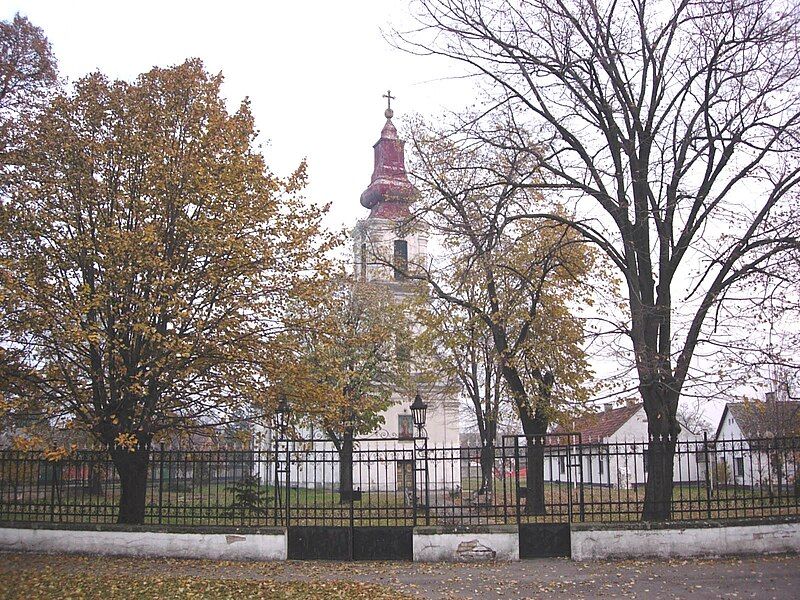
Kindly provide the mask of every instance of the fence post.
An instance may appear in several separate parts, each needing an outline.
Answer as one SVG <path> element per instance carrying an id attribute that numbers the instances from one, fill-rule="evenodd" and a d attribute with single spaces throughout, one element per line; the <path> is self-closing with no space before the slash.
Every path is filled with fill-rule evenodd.
<path id="1" fill-rule="evenodd" d="M 163 498 L 163 489 L 164 467 L 164 446 L 163 442 L 159 444 L 159 469 L 158 498 L 159 496 L 158 505 L 158 525 L 162 524 Z"/>
<path id="2" fill-rule="evenodd" d="M 424 466 L 425 488 L 425 517 L 426 525 L 430 525 L 430 514 L 431 510 L 430 501 L 429 468 L 428 461 L 428 438 L 426 433 L 424 440 Z"/>
<path id="3" fill-rule="evenodd" d="M 520 494 L 519 471 L 520 460 L 519 449 L 519 437 L 514 435 L 514 466 L 515 488 L 515 509 L 517 523 L 518 527 L 521 523 Z"/>
<path id="4" fill-rule="evenodd" d="M 280 461 L 279 456 L 279 437 L 276 430 L 274 437 L 273 469 L 274 473 L 274 526 L 279 526 L 279 513 L 281 509 L 282 503 L 280 483 L 279 472 Z"/>
<path id="5" fill-rule="evenodd" d="M 708 451 L 708 443 L 707 432 L 703 431 L 703 446 L 705 469 L 707 511 L 707 518 L 711 519 L 711 479 L 709 458 Z"/>
<path id="6" fill-rule="evenodd" d="M 413 528 L 417 526 L 418 517 L 417 512 L 417 506 L 418 502 L 417 493 L 417 473 L 418 471 L 416 466 L 417 462 L 417 443 L 415 438 L 413 443 L 412 452 L 412 465 L 411 476 L 412 474 L 411 489 L 412 515 Z"/>
<path id="7" fill-rule="evenodd" d="M 291 495 L 290 472 L 291 447 L 290 442 L 287 438 L 286 445 L 286 474 L 285 478 L 286 482 L 286 527 L 290 527 L 290 499 Z"/>
<path id="8" fill-rule="evenodd" d="M 47 461 L 48 468 L 45 472 L 49 471 L 51 487 L 51 500 L 50 521 L 54 522 L 55 509 L 56 497 L 56 481 L 55 462 Z"/>
<path id="9" fill-rule="evenodd" d="M 584 474 L 583 470 L 584 460 L 584 456 L 581 433 L 578 434 L 579 468 L 579 518 L 580 522 L 585 522 L 585 506 L 584 483 Z M 591 464 L 590 469 L 591 471 Z"/>
<path id="10" fill-rule="evenodd" d="M 502 479 L 503 497 L 503 524 L 508 525 L 507 476 L 507 437 L 503 436 L 501 439 L 501 470 L 500 474 Z"/>
<path id="11" fill-rule="evenodd" d="M 567 479 L 567 510 L 568 522 L 572 523 L 573 512 L 572 499 L 572 458 L 571 445 L 569 442 L 569 438 L 567 438 L 566 451 Z"/>

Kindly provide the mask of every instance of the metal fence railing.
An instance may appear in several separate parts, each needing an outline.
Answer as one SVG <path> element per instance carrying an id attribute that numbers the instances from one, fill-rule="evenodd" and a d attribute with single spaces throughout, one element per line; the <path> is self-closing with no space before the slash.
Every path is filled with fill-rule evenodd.
<path id="1" fill-rule="evenodd" d="M 361 526 L 503 524 L 532 522 L 627 521 L 640 519 L 650 467 L 648 442 L 636 441 L 595 443 L 574 436 L 506 437 L 494 448 L 432 446 L 424 439 L 400 440 L 358 439 L 349 453 L 325 440 L 282 440 L 263 450 L 150 450 L 145 501 L 145 524 L 196 526 L 339 525 Z M 800 514 L 800 437 L 723 440 L 680 440 L 675 447 L 670 515 L 676 520 L 742 518 Z M 77 451 L 57 460 L 49 460 L 41 453 L 0 449 L 0 522 L 115 523 L 122 489 L 112 461 L 105 451 Z"/>

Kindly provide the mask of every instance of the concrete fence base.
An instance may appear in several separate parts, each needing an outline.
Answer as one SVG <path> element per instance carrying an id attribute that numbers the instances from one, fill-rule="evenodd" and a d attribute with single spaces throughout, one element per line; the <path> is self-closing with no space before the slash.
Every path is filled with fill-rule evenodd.
<path id="1" fill-rule="evenodd" d="M 800 553 L 800 522 L 790 519 L 782 520 L 710 521 L 676 523 L 588 524 L 574 524 L 571 528 L 571 556 L 573 560 L 583 561 L 588 560 L 651 557 L 676 558 L 685 557 L 747 555 L 777 553 Z"/>
<path id="2" fill-rule="evenodd" d="M 250 533 L 191 533 L 168 531 L 97 530 L 97 531 L 35 528 L 0 528 L 0 549 L 7 551 L 55 553 L 71 553 L 132 556 L 194 558 L 229 560 L 287 560 L 287 547 L 285 531 L 280 529 Z"/>
<path id="3" fill-rule="evenodd" d="M 35 524 L 0 524 L 0 551 L 92 554 L 107 555 L 272 561 L 287 560 L 289 552 L 287 531 L 282 528 L 247 529 L 210 528 L 199 531 L 180 527 L 36 525 Z M 784 553 L 800 553 L 800 517 L 784 517 L 775 519 L 657 523 L 573 524 L 570 528 L 569 548 L 572 559 L 580 561 L 648 557 L 686 557 Z M 520 559 L 520 530 L 515 524 L 460 527 L 416 527 L 413 532 L 413 560 L 421 562 L 454 562 L 515 561 Z M 536 544 L 539 538 L 534 529 L 527 527 L 523 529 L 526 545 Z"/>
<path id="4" fill-rule="evenodd" d="M 497 525 L 480 527 L 415 527 L 413 538 L 413 561 L 418 562 L 480 562 L 496 560 L 505 561 L 519 561 L 519 532 L 517 526 L 502 526 Z"/>

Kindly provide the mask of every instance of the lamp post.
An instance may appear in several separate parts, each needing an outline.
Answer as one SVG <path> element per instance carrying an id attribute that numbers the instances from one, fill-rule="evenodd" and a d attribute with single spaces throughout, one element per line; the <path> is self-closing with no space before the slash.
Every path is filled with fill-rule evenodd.
<path id="1" fill-rule="evenodd" d="M 419 450 L 422 454 L 423 465 L 422 470 L 425 497 L 424 508 L 426 525 L 430 523 L 429 510 L 430 503 L 429 490 L 429 473 L 428 464 L 427 433 L 425 429 L 428 405 L 423 400 L 418 391 L 410 407 L 413 422 L 417 430 L 418 434 L 414 441 L 415 451 Z M 414 487 L 414 519 L 416 525 L 416 510 L 418 501 L 416 497 L 416 484 Z"/>
<path id="2" fill-rule="evenodd" d="M 413 402 L 410 407 L 414 424 L 418 432 L 418 438 L 427 437 L 427 433 L 425 430 L 427 411 L 428 405 L 422 399 L 421 395 L 417 391 Z"/>
<path id="3" fill-rule="evenodd" d="M 273 419 L 276 431 L 279 433 L 279 438 L 283 438 L 288 428 L 288 424 L 291 408 L 285 396 L 280 394 L 278 404 L 275 411 Z"/>

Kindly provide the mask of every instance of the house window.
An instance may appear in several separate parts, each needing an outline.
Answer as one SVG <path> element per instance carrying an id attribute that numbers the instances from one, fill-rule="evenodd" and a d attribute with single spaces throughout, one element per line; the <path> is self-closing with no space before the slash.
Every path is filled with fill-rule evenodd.
<path id="1" fill-rule="evenodd" d="M 565 457 L 561 456 L 559 458 L 559 472 L 560 474 L 564 474 L 566 469 L 566 464 Z"/>
<path id="2" fill-rule="evenodd" d="M 643 456 L 643 469 L 646 474 L 648 471 L 648 454 L 647 449 L 645 449 L 642 456 Z"/>
<path id="3" fill-rule="evenodd" d="M 602 476 L 604 473 L 604 463 L 603 458 L 602 456 L 598 456 L 599 475 Z"/>
<path id="4" fill-rule="evenodd" d="M 394 240 L 394 259 L 393 263 L 394 267 L 394 276 L 395 280 L 403 280 L 408 269 L 408 244 L 406 240 Z"/>
<path id="5" fill-rule="evenodd" d="M 413 438 L 413 424 L 412 415 L 406 414 L 398 415 L 398 439 L 409 440 Z"/>
<path id="6" fill-rule="evenodd" d="M 744 457 L 734 457 L 733 468 L 734 466 L 734 477 L 743 477 L 744 473 Z"/>
<path id="7" fill-rule="evenodd" d="M 360 265 L 360 275 L 362 281 L 366 281 L 367 263 L 366 257 L 367 251 L 367 246 L 366 242 L 361 244 Z"/>

